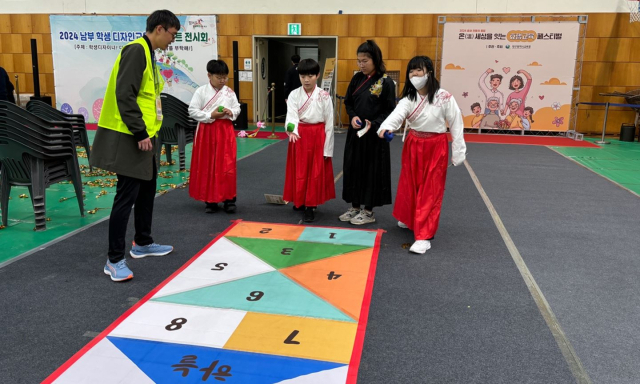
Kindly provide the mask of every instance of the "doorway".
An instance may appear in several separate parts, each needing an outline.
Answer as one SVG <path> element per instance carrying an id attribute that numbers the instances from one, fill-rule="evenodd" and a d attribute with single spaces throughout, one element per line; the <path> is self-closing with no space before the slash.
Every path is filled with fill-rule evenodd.
<path id="1" fill-rule="evenodd" d="M 321 83 L 326 60 L 330 58 L 337 59 L 337 36 L 325 36 L 311 37 L 253 36 L 254 51 L 254 66 L 253 81 L 254 95 L 254 122 L 261 121 L 271 121 L 272 109 L 272 96 L 267 92 L 271 84 L 275 83 L 275 114 L 277 123 L 284 123 L 286 114 L 286 107 L 284 91 L 285 74 L 292 65 L 291 56 L 298 54 L 302 59 L 311 58 L 317 61 L 320 66 L 320 74 L 318 78 L 318 87 Z M 336 67 L 333 77 L 330 92 L 335 102 L 337 71 Z"/>

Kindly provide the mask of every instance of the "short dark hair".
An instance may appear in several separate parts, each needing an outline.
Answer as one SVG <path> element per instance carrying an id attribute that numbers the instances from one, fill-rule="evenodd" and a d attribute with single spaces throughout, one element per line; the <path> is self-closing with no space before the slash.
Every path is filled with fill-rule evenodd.
<path id="1" fill-rule="evenodd" d="M 481 108 L 481 107 L 480 103 L 476 102 L 472 104 L 471 107 L 471 111 L 473 111 L 473 109 L 477 107 Z"/>
<path id="2" fill-rule="evenodd" d="M 213 59 L 215 60 L 210 60 L 207 64 L 207 71 L 209 74 L 224 75 L 228 75 L 229 73 L 229 69 L 226 63 L 222 60 L 217 60 Z"/>
<path id="3" fill-rule="evenodd" d="M 168 10 L 155 10 L 147 19 L 146 32 L 150 33 L 154 31 L 156 27 L 160 25 L 167 30 L 172 27 L 180 31 L 181 25 L 179 19 L 175 15 L 175 14 Z"/>
<path id="4" fill-rule="evenodd" d="M 319 75 L 320 71 L 320 67 L 319 65 L 315 60 L 311 59 L 304 59 L 299 62 L 298 68 L 297 70 L 299 75 Z"/>
<path id="5" fill-rule="evenodd" d="M 295 54 L 291 56 L 291 61 L 296 64 L 298 64 L 300 61 L 300 56 L 296 54 Z"/>
<path id="6" fill-rule="evenodd" d="M 359 46 L 357 50 L 357 54 L 360 53 L 367 54 L 373 60 L 375 68 L 376 73 L 383 75 L 387 70 L 384 63 L 382 54 L 381 50 L 374 40 L 367 40 Z"/>
<path id="7" fill-rule="evenodd" d="M 490 76 L 490 80 L 492 80 L 496 78 L 500 80 L 501 82 L 503 78 L 503 76 L 499 74 L 494 74 Z"/>

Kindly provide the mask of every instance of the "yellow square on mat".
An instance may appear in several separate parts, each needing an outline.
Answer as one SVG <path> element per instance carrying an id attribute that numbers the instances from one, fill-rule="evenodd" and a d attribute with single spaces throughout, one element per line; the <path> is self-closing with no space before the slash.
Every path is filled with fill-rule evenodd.
<path id="1" fill-rule="evenodd" d="M 271 354 L 349 364 L 354 344 L 357 328 L 357 323 L 352 323 L 328 320 L 278 315 L 251 313 L 247 313 L 243 320 L 225 345 L 225 349 Z"/>

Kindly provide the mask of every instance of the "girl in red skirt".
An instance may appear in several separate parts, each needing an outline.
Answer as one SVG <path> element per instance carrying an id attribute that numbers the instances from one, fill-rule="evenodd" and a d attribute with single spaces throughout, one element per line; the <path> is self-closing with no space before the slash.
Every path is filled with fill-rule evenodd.
<path id="1" fill-rule="evenodd" d="M 289 142 L 283 200 L 292 201 L 296 211 L 304 210 L 303 221 L 308 222 L 314 221 L 314 211 L 317 206 L 335 197 L 335 190 L 332 163 L 334 137 L 333 136 L 333 106 L 330 94 L 316 86 L 320 68 L 317 62 L 311 59 L 303 59 L 298 66 L 298 72 L 302 85 L 290 93 L 287 102 L 287 115 L 285 124 L 289 138 Z"/>
<path id="2" fill-rule="evenodd" d="M 418 56 L 411 59 L 406 70 L 407 75 L 401 99 L 394 111 L 381 125 L 377 132 L 381 138 L 386 131 L 397 131 L 406 118 L 406 137 L 402 154 L 402 167 L 393 214 L 401 228 L 408 228 L 414 231 L 415 243 L 410 247 L 411 252 L 422 254 L 431 248 L 430 240 L 434 237 L 438 227 L 449 159 L 449 147 L 446 133 L 448 124 L 452 138 L 452 163 L 455 167 L 465 162 L 466 146 L 463 135 L 463 120 L 461 112 L 453 96 L 439 86 L 439 82 L 434 76 L 434 70 L 432 60 L 425 56 Z"/>
<path id="3" fill-rule="evenodd" d="M 233 213 L 236 209 L 236 141 L 232 122 L 241 113 L 241 108 L 234 91 L 225 85 L 228 80 L 229 68 L 223 60 L 210 60 L 207 65 L 209 83 L 198 88 L 195 92 L 189 107 L 189 113 L 191 117 L 199 122 L 193 146 L 190 174 L 189 193 L 192 198 L 206 203 L 205 212 L 212 213 L 218 211 L 218 203 L 224 202 L 223 208 L 226 213 Z"/>

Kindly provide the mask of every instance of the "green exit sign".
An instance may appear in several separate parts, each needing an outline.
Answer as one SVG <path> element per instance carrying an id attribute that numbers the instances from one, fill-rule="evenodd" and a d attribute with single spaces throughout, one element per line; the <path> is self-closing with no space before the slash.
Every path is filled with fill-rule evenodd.
<path id="1" fill-rule="evenodd" d="M 301 24 L 299 23 L 288 23 L 288 35 L 294 35 L 298 36 L 301 35 Z"/>

